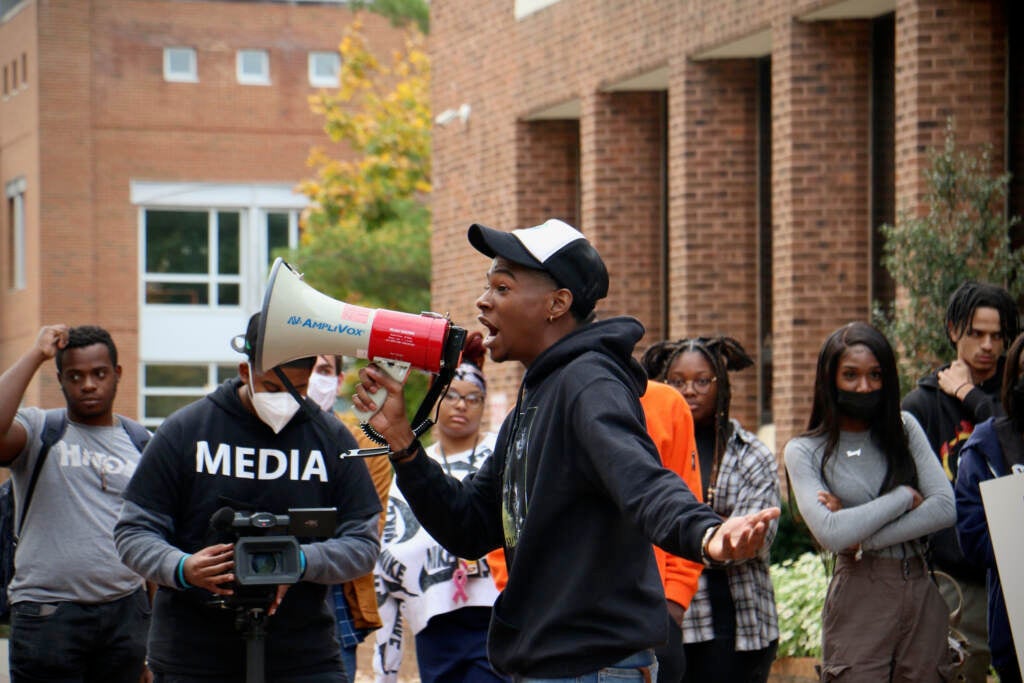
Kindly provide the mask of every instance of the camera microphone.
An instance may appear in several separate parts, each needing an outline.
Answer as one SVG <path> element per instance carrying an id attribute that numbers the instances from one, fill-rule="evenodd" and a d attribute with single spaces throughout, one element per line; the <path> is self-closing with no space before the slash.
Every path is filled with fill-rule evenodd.
<path id="1" fill-rule="evenodd" d="M 211 515 L 209 525 L 210 530 L 218 534 L 222 534 L 231 530 L 235 514 L 234 508 L 225 506 L 220 508 Z"/>

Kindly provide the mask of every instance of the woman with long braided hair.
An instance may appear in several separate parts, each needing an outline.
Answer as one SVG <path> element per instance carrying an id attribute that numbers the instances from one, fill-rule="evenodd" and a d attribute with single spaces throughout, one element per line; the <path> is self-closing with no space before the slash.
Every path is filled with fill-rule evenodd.
<path id="1" fill-rule="evenodd" d="M 729 371 L 743 370 L 754 363 L 737 340 L 721 336 L 660 342 L 649 347 L 641 361 L 650 377 L 675 387 L 687 401 L 693 416 L 704 500 L 725 518 L 781 504 L 775 456 L 763 443 L 729 416 L 731 397 Z M 769 548 L 777 529 L 777 521 L 772 522 L 762 551 L 757 557 L 717 569 L 704 569 L 697 591 L 683 619 L 686 666 L 684 682 L 765 683 L 777 650 L 779 632 L 772 584 L 769 574 Z"/>

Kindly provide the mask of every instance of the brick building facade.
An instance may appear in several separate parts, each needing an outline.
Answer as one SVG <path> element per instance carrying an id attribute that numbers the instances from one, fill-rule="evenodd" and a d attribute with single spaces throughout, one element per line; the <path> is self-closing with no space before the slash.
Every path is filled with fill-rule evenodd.
<path id="1" fill-rule="evenodd" d="M 124 374 L 115 409 L 151 424 L 235 372 L 240 357 L 227 345 L 231 336 L 243 332 L 248 315 L 259 308 L 271 249 L 296 242 L 298 214 L 307 202 L 293 188 L 312 173 L 305 163 L 313 145 L 330 146 L 319 118 L 310 112 L 308 97 L 336 80 L 338 42 L 355 15 L 340 2 L 230 2 L 163 0 L 1 0 L 0 5 L 0 64 L 4 76 L 0 105 L 0 184 L 5 188 L 5 208 L 0 218 L 0 365 L 7 367 L 32 344 L 43 323 L 100 324 L 111 331 L 119 347 Z M 378 15 L 363 15 L 363 33 L 383 57 L 402 44 L 403 34 Z M 62 405 L 54 372 L 41 372 L 25 396 L 27 404 Z"/>
<path id="2" fill-rule="evenodd" d="M 1021 79 L 1022 14 L 1013 0 L 721 0 L 602 2 L 587 0 L 435 0 L 432 4 L 433 111 L 469 111 L 469 117 L 442 117 L 434 132 L 433 307 L 473 326 L 487 262 L 469 247 L 464 234 L 471 221 L 511 230 L 558 216 L 583 229 L 605 256 L 612 277 L 609 297 L 598 306 L 599 315 L 632 314 L 649 330 L 641 346 L 663 338 L 723 333 L 737 337 L 758 361 L 754 369 L 735 375 L 734 414 L 750 428 L 774 422 L 778 447 L 807 424 L 817 351 L 827 334 L 847 321 L 868 318 L 872 300 L 892 300 L 891 283 L 879 265 L 878 225 L 920 207 L 929 147 L 941 145 L 947 118 L 954 116 L 960 143 L 992 146 L 996 167 L 1023 177 Z M 490 366 L 492 419 L 510 407 L 521 367 Z M 1016 180 L 1008 209 L 1022 214 L 1021 183 Z"/>

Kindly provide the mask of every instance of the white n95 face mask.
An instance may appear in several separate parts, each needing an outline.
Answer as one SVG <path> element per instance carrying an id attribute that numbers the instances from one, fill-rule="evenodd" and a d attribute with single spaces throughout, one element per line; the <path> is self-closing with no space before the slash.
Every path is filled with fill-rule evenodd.
<path id="1" fill-rule="evenodd" d="M 335 375 L 326 375 L 317 373 L 313 373 L 310 378 L 307 389 L 307 396 L 320 406 L 324 410 L 332 413 L 339 385 L 339 378 Z"/>
<path id="2" fill-rule="evenodd" d="M 255 392 L 251 385 L 253 374 L 250 366 L 250 383 L 248 384 L 250 395 L 254 409 L 261 420 L 277 434 L 285 427 L 301 407 L 287 391 L 277 392 Z"/>

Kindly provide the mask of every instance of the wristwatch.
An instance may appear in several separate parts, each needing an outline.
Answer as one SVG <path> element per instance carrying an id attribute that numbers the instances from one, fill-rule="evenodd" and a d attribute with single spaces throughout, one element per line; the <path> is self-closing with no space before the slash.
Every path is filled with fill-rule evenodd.
<path id="1" fill-rule="evenodd" d="M 701 560 L 705 567 L 710 568 L 724 568 L 733 564 L 733 560 L 728 560 L 720 561 L 712 559 L 708 553 L 708 548 L 711 540 L 716 532 L 721 528 L 722 524 L 716 524 L 707 528 L 703 536 L 701 546 Z"/>
<path id="2" fill-rule="evenodd" d="M 398 451 L 394 451 L 388 456 L 392 463 L 397 464 L 401 464 L 408 461 L 411 461 L 421 446 L 419 439 L 417 438 L 412 441 L 406 448 Z"/>

